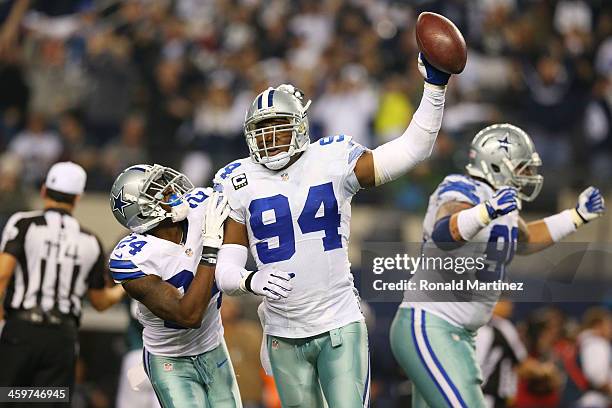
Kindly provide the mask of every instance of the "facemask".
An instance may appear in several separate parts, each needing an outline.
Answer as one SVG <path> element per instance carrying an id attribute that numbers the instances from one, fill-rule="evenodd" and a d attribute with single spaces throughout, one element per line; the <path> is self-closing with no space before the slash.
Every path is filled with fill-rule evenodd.
<path id="1" fill-rule="evenodd" d="M 291 158 L 291 156 L 287 155 L 287 156 L 279 160 L 273 161 L 274 162 L 264 163 L 265 167 L 271 170 L 279 170 L 286 166 L 289 162 Z"/>

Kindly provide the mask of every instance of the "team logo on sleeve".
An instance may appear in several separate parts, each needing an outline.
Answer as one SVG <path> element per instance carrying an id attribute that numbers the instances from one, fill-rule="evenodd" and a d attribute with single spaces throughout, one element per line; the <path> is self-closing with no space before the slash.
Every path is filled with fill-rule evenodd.
<path id="1" fill-rule="evenodd" d="M 230 179 L 235 190 L 237 190 L 244 187 L 248 185 L 248 181 L 245 173 L 234 176 Z"/>

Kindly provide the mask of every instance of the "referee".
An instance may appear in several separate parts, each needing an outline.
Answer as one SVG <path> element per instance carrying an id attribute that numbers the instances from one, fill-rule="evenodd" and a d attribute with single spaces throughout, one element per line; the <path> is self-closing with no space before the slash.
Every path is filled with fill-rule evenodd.
<path id="1" fill-rule="evenodd" d="M 496 305 L 493 312 L 493 316 L 489 323 L 479 329 L 476 338 L 476 355 L 480 366 L 483 379 L 482 387 L 485 398 L 486 408 L 507 408 L 517 393 L 517 378 L 516 369 L 527 357 L 527 351 L 522 342 L 517 331 L 512 322 L 508 320 L 512 313 L 513 304 L 506 300 L 500 300 Z"/>
<path id="2" fill-rule="evenodd" d="M 69 387 L 73 390 L 78 344 L 77 330 L 82 309 L 82 299 L 86 293 L 95 310 L 101 311 L 120 301 L 124 293 L 121 285 L 105 288 L 105 258 L 100 242 L 94 234 L 84 229 L 72 215 L 75 206 L 86 185 L 86 173 L 83 168 L 73 162 L 62 162 L 54 164 L 49 171 L 41 193 L 44 200 L 44 211 L 16 212 L 5 226 L 0 244 L 0 298 L 4 295 L 4 308 L 0 307 L 0 376 L 0 387 L 18 386 L 23 387 Z"/>

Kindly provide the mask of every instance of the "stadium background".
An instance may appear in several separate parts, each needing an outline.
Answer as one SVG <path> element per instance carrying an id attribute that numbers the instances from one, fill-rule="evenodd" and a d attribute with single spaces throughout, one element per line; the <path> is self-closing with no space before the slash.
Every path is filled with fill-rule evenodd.
<path id="1" fill-rule="evenodd" d="M 39 207 L 38 190 L 48 167 L 58 160 L 73 160 L 88 170 L 87 193 L 77 210 L 77 217 L 98 233 L 108 250 L 123 234 L 108 208 L 108 190 L 116 175 L 128 165 L 151 161 L 182 169 L 196 185 L 207 185 L 219 167 L 248 153 L 241 128 L 245 110 L 255 95 L 267 86 L 290 82 L 300 87 L 313 102 L 310 112 L 311 139 L 338 133 L 348 134 L 370 148 L 402 133 L 421 97 L 422 80 L 416 68 L 414 21 L 420 11 L 436 11 L 452 19 L 464 34 L 470 50 L 465 73 L 450 79 L 443 124 L 433 156 L 402 179 L 382 188 L 360 193 L 354 201 L 351 250 L 355 271 L 359 271 L 359 253 L 363 240 L 420 242 L 421 218 L 430 193 L 447 173 L 463 170 L 469 141 L 477 129 L 499 120 L 522 126 L 533 138 L 543 160 L 544 188 L 537 201 L 526 206 L 527 219 L 572 206 L 579 190 L 594 183 L 607 194 L 612 180 L 612 8 L 609 1 L 469 0 L 426 1 L 325 0 L 321 1 L 244 0 L 106 1 L 84 0 L 24 1 L 0 0 L 0 191 L 0 227 L 14 211 Z M 121 306 L 101 315 L 88 309 L 83 320 L 77 406 L 113 407 L 128 318 L 127 307 Z M 550 352 L 559 339 L 576 337 L 583 312 L 592 304 L 516 304 L 514 318 L 534 358 L 555 361 Z M 373 379 L 372 400 L 377 407 L 406 406 L 406 381 L 388 350 L 387 333 L 396 305 L 382 303 L 369 305 Z M 571 237 L 576 242 L 611 242 L 609 215 Z M 243 298 L 239 306 L 243 316 L 234 323 L 257 337 L 256 299 Z M 269 387 L 262 385 L 257 368 L 240 372 L 255 398 L 266 398 Z M 258 354 L 245 345 L 244 367 L 257 367 Z M 609 285 L 602 269 L 593 276 Z"/>

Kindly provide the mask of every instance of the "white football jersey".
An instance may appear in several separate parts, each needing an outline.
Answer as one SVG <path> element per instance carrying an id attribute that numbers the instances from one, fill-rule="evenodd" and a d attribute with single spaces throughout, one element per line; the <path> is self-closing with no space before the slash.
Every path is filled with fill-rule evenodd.
<path id="1" fill-rule="evenodd" d="M 488 225 L 479 231 L 470 243 L 484 243 L 480 245 L 469 244 L 448 252 L 454 256 L 461 257 L 485 257 L 487 269 L 476 274 L 476 279 L 491 281 L 504 279 L 503 275 L 514 254 L 518 235 L 518 211 L 514 211 L 493 221 Z M 446 320 L 455 325 L 475 330 L 490 321 L 493 309 L 500 292 L 489 292 L 485 299 L 471 302 L 423 302 L 418 299 L 432 298 L 427 295 L 416 290 L 405 291 L 404 301 L 400 307 L 416 307 L 421 308 Z M 427 247 L 433 248 L 434 244 L 431 235 L 435 226 L 438 209 L 446 202 L 455 201 L 476 205 L 489 199 L 493 196 L 494 190 L 486 183 L 477 180 L 465 175 L 454 174 L 446 177 L 430 197 L 428 207 L 423 225 L 423 239 Z M 425 279 L 432 274 L 431 270 L 421 275 Z M 454 273 L 446 271 L 434 273 Z M 494 255 L 489 251 L 495 251 Z"/>
<path id="2" fill-rule="evenodd" d="M 297 161 L 286 169 L 278 171 L 270 170 L 248 158 L 231 163 L 217 173 L 214 182 L 221 185 L 232 209 L 230 216 L 236 221 L 246 225 L 250 249 L 259 270 L 272 267 L 294 274 L 292 291 L 287 299 L 273 301 L 265 298 L 263 318 L 264 333 L 291 338 L 301 338 L 316 335 L 362 319 L 357 292 L 354 287 L 348 257 L 348 243 L 352 196 L 361 188 L 353 171 L 356 161 L 366 149 L 346 136 L 340 135 L 323 138 L 311 144 Z"/>
<path id="3" fill-rule="evenodd" d="M 207 195 L 205 189 L 197 188 L 187 195 L 186 200 L 191 207 L 186 220 L 186 232 L 180 245 L 148 234 L 131 234 L 119 242 L 111 254 L 109 264 L 115 282 L 119 283 L 149 275 L 155 275 L 176 287 L 182 294 L 187 291 L 195 275 L 201 255 L 203 243 L 201 229 Z M 199 329 L 191 329 L 182 327 L 173 322 L 163 320 L 156 316 L 142 303 L 138 303 L 137 318 L 143 326 L 143 342 L 146 349 L 154 355 L 177 357 L 197 355 L 213 349 L 219 345 L 223 332 L 219 310 L 221 303 L 221 295 L 217 287 L 213 285 L 211 298 Z"/>

